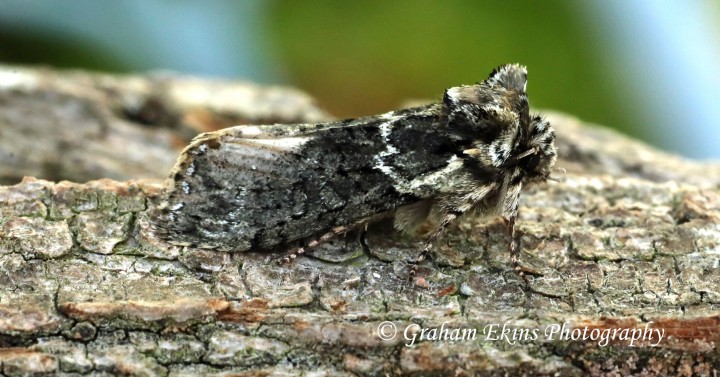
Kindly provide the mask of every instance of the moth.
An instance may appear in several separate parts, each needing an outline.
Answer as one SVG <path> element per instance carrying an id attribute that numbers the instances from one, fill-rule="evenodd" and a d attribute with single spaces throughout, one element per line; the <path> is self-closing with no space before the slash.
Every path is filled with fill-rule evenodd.
<path id="1" fill-rule="evenodd" d="M 511 237 L 510 250 L 513 266 L 517 266 L 517 247 L 513 241 L 520 192 L 524 184 L 550 179 L 557 155 L 553 128 L 540 115 L 530 115 L 526 90 L 527 74 L 525 66 L 509 64 L 498 67 L 480 84 L 448 88 L 440 102 L 378 115 L 317 124 L 238 126 L 199 135 L 183 151 L 171 173 L 167 197 L 153 218 L 158 233 L 172 244 L 236 252 L 297 246 L 296 253 L 315 246 L 336 234 L 384 215 L 394 214 L 394 227 L 405 233 L 415 233 L 421 226 L 426 229 L 424 246 L 415 262 L 421 262 L 441 234 L 455 219 L 469 212 L 504 217 Z"/>

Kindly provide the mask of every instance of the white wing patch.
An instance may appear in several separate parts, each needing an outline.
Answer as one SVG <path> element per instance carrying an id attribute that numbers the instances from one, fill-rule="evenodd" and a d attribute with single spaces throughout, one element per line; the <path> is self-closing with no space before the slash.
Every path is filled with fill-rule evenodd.
<path id="1" fill-rule="evenodd" d="M 266 133 L 256 126 L 240 126 L 238 127 L 239 131 L 239 137 L 248 138 L 255 138 L 259 136 L 265 135 Z"/>
<path id="2" fill-rule="evenodd" d="M 391 144 L 389 137 L 392 131 L 392 125 L 398 117 L 391 117 L 391 113 L 382 115 L 384 118 L 391 119 L 387 122 L 383 122 L 379 127 L 386 149 L 373 157 L 376 164 L 374 168 L 380 170 L 385 174 L 393 179 L 393 181 L 397 183 L 400 179 L 392 167 L 385 164 L 385 158 L 392 155 L 399 153 L 399 150 Z"/>
<path id="3" fill-rule="evenodd" d="M 438 187 L 445 187 L 452 188 L 452 177 L 457 177 L 463 166 L 463 161 L 454 155 L 448 159 L 447 164 L 442 170 L 436 171 L 416 178 L 410 181 L 405 180 L 397 183 L 395 187 L 399 192 L 410 193 L 424 197 L 429 197 L 431 193 L 437 193 Z"/>
<path id="4" fill-rule="evenodd" d="M 292 152 L 296 151 L 302 147 L 305 143 L 309 141 L 309 138 L 303 137 L 287 137 L 289 138 L 265 139 L 248 139 L 248 144 L 254 144 L 266 148 L 277 151 L 286 152 Z"/>

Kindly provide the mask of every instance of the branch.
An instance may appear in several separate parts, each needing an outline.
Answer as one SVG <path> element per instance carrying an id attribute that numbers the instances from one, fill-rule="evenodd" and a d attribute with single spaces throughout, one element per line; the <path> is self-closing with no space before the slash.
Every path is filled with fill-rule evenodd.
<path id="1" fill-rule="evenodd" d="M 509 267 L 505 229 L 499 219 L 466 218 L 437 244 L 434 260 L 420 267 L 421 285 L 404 282 L 405 260 L 418 251 L 422 241 L 402 238 L 382 223 L 372 225 L 361 243 L 353 234 L 336 240 L 289 265 L 275 265 L 276 254 L 252 252 L 235 254 L 172 246 L 150 236 L 147 212 L 158 200 L 165 186 L 162 180 L 182 146 L 195 132 L 240 123 L 313 122 L 329 118 L 302 94 L 292 90 L 169 76 L 122 76 L 3 67 L 1 75 L 16 75 L 0 89 L 1 155 L 11 159 L 0 168 L 7 183 L 24 174 L 53 179 L 120 178 L 126 182 L 103 179 L 82 183 L 27 178 L 0 191 L 0 368 L 5 375 L 53 373 L 158 375 L 289 374 L 317 371 L 333 375 L 521 375 L 711 375 L 720 368 L 717 344 L 720 340 L 720 270 L 717 263 L 720 246 L 720 165 L 683 160 L 602 128 L 593 127 L 560 113 L 547 114 L 557 133 L 561 158 L 557 166 L 567 169 L 560 182 L 525 189 L 518 226 L 522 246 L 521 263 L 544 274 L 524 282 Z"/>

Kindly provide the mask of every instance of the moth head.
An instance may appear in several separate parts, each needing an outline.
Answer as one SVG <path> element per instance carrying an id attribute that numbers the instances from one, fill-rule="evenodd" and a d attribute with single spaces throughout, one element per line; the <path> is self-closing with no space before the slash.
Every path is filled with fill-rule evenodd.
<path id="1" fill-rule="evenodd" d="M 527 128 L 527 135 L 524 136 L 525 142 L 519 145 L 509 162 L 523 170 L 525 177 L 531 180 L 544 180 L 549 179 L 557 158 L 557 151 L 554 143 L 555 137 L 554 130 L 546 120 L 539 116 L 534 116 L 530 121 Z"/>
<path id="2" fill-rule="evenodd" d="M 519 100 L 525 83 L 517 82 L 522 79 L 524 68 L 517 66 L 515 70 L 504 68 L 510 66 L 503 66 L 496 69 L 484 82 L 474 85 L 455 87 L 447 89 L 443 101 L 447 114 L 449 133 L 464 147 L 468 147 L 464 154 L 472 159 L 471 163 L 475 163 L 481 166 L 503 168 L 511 155 L 518 135 L 521 116 L 516 109 L 523 105 Z M 523 92 L 521 98 L 526 99 Z"/>
<path id="3" fill-rule="evenodd" d="M 448 128 L 461 145 L 469 147 L 463 152 L 479 165 L 499 169 L 519 169 L 523 178 L 531 180 L 540 180 L 549 179 L 556 159 L 556 150 L 554 144 L 554 130 L 542 117 L 530 115 L 528 98 L 526 93 L 527 71 L 525 67 L 517 64 L 507 64 L 497 68 L 480 84 L 451 88 L 446 91 L 444 101 L 448 115 Z"/>

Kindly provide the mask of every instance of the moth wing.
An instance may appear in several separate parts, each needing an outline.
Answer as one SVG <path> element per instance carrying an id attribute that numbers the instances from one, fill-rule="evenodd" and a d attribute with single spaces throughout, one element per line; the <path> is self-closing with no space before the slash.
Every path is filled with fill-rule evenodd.
<path id="1" fill-rule="evenodd" d="M 172 187 L 157 224 L 160 231 L 173 243 L 226 250 L 242 251 L 254 248 L 269 248 L 322 233 L 340 225 L 346 225 L 418 200 L 414 195 L 397 191 L 391 178 L 378 164 L 376 157 L 386 149 L 378 124 L 370 119 L 314 125 L 280 126 L 240 126 L 198 136 L 183 152 L 172 173 Z"/>

